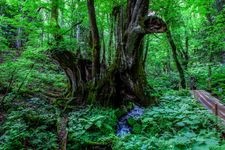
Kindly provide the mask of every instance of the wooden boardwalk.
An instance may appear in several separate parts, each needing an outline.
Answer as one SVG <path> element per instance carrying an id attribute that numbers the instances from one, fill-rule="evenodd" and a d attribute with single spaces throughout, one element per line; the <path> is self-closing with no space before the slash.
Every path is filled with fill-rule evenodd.
<path id="1" fill-rule="evenodd" d="M 218 99 L 214 97 L 209 93 L 203 90 L 193 90 L 192 93 L 194 95 L 195 99 L 199 101 L 201 103 L 209 110 L 217 116 L 219 116 L 224 122 L 225 120 L 225 107 Z"/>

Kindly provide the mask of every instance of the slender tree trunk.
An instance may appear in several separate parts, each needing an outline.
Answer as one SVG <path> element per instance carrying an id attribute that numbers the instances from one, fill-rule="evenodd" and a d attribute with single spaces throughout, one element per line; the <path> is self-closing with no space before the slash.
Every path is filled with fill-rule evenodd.
<path id="1" fill-rule="evenodd" d="M 94 4 L 94 0 L 87 0 L 88 11 L 90 24 L 91 29 L 92 41 L 93 58 L 93 62 L 92 75 L 94 78 L 98 77 L 100 73 L 100 48 L 101 50 L 100 42 L 99 33 L 97 25 L 95 9 Z"/>
<path id="2" fill-rule="evenodd" d="M 186 71 L 188 69 L 189 57 L 189 39 L 187 35 L 185 38 L 185 43 L 184 48 L 178 51 L 179 54 L 181 58 L 181 63 L 183 67 L 184 70 Z"/>
<path id="3" fill-rule="evenodd" d="M 145 67 L 145 66 L 148 54 L 149 46 L 149 37 L 146 41 L 146 42 L 145 46 L 146 44 L 145 48 L 145 52 L 143 62 L 144 69 Z"/>
<path id="4" fill-rule="evenodd" d="M 100 70 L 100 75 L 103 76 L 106 70 L 107 66 L 106 61 L 107 63 L 106 56 L 106 47 L 104 35 L 104 29 L 102 29 L 102 34 L 101 32 L 102 36 L 101 34 L 102 42 L 102 56 Z"/>
<path id="5" fill-rule="evenodd" d="M 166 72 L 169 73 L 171 72 L 171 54 L 169 48 L 167 51 L 167 57 L 166 68 Z"/>
<path id="6" fill-rule="evenodd" d="M 104 29 L 102 29 L 102 37 L 101 35 L 102 39 L 102 62 L 101 60 L 102 63 L 100 64 L 106 64 L 106 48 L 104 36 Z"/>
<path id="7" fill-rule="evenodd" d="M 184 69 L 187 70 L 188 69 L 189 59 L 189 38 L 187 35 L 185 38 L 185 45 L 184 58 Z"/>
<path id="8" fill-rule="evenodd" d="M 111 17 L 112 20 L 113 18 L 111 15 L 110 18 L 109 18 L 108 18 L 110 25 L 111 23 L 110 29 L 109 41 L 108 46 L 108 63 L 110 66 L 112 59 L 112 53 L 113 39 L 113 34 L 114 24 L 114 20 L 112 23 L 110 20 Z"/>
<path id="9" fill-rule="evenodd" d="M 172 51 L 172 53 L 176 66 L 179 73 L 180 79 L 181 87 L 185 89 L 186 87 L 186 83 L 185 78 L 184 71 L 182 67 L 180 61 L 179 63 L 177 52 L 177 48 L 171 34 L 170 30 L 167 30 L 166 34 L 167 36 L 167 38 L 171 47 Z"/>
<path id="10" fill-rule="evenodd" d="M 22 46 L 22 33 L 23 35 L 22 30 L 19 26 L 19 28 L 17 28 L 17 33 L 15 45 L 16 49 L 20 49 Z"/>
<path id="11" fill-rule="evenodd" d="M 60 44 L 63 40 L 63 37 L 60 33 L 60 26 L 58 21 L 59 15 L 58 9 L 59 7 L 59 0 L 52 0 L 52 4 L 51 15 L 51 20 L 53 25 L 54 23 L 53 29 L 54 27 L 54 31 L 53 35 L 55 40 L 55 45 L 58 49 L 60 45 Z"/>

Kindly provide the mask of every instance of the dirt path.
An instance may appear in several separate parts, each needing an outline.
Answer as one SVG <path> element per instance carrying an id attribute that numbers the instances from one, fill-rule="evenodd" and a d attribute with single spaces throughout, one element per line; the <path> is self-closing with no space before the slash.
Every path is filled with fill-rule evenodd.
<path id="1" fill-rule="evenodd" d="M 223 120 L 225 121 L 225 107 L 219 100 L 214 97 L 209 93 L 203 90 L 193 90 L 192 93 L 194 95 L 195 99 L 199 101 L 201 103 L 209 110 L 213 113 L 218 116 Z"/>

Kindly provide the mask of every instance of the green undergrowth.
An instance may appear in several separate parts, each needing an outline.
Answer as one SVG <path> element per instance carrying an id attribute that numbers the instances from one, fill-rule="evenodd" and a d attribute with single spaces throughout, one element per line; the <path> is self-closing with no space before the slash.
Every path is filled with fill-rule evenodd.
<path id="1" fill-rule="evenodd" d="M 19 103 L 14 103 L 14 107 L 8 110 L 4 123 L 0 125 L 0 150 L 8 150 L 29 149 L 57 149 L 58 147 L 57 141 L 56 126 L 58 111 L 54 107 L 49 105 L 44 101 L 37 98 L 32 98 Z"/>
<path id="2" fill-rule="evenodd" d="M 73 112 L 69 114 L 69 120 L 68 129 L 69 133 L 68 140 L 68 149 L 70 150 L 77 149 L 81 149 L 86 147 L 89 145 L 111 145 L 113 139 L 116 138 L 115 134 L 117 117 L 116 114 L 117 111 L 109 108 L 105 109 L 101 108 L 88 107 L 88 108 Z"/>
<path id="3" fill-rule="evenodd" d="M 12 92 L 18 94 L 28 94 L 32 95 L 38 92 L 42 92 L 53 91 L 59 89 L 66 89 L 66 79 L 63 73 L 56 64 L 56 63 L 51 60 L 46 54 L 46 50 L 49 47 L 34 48 L 29 46 L 22 51 L 12 49 L 6 52 L 8 54 L 4 54 L 3 63 L 0 64 L 0 92 L 5 93 L 4 89 L 8 91 L 8 92 Z"/>
<path id="4" fill-rule="evenodd" d="M 225 146 L 218 146 L 224 144 L 224 141 L 220 139 L 221 134 L 224 129 L 223 128 L 221 122 L 217 119 L 203 107 L 201 106 L 192 98 L 184 91 L 182 92 L 167 92 L 161 99 L 161 103 L 157 106 L 152 107 L 146 109 L 144 114 L 141 118 L 137 120 L 132 119 L 128 120 L 133 127 L 133 133 L 123 138 L 118 140 L 114 146 L 114 149 L 154 149 L 158 150 L 159 149 L 163 150 L 168 149 L 174 150 L 178 149 L 192 149 L 196 150 L 219 149 L 223 149 Z"/>
<path id="5" fill-rule="evenodd" d="M 217 149 L 223 148 L 224 141 L 220 137 L 224 129 L 222 127 L 221 122 L 217 119 L 194 100 L 187 91 L 173 92 L 167 92 L 161 99 L 161 103 L 157 106 L 146 108 L 144 115 L 140 118 L 135 120 L 130 118 L 129 122 L 133 128 L 132 133 L 120 138 L 115 135 L 116 131 L 116 117 L 117 111 L 113 110 L 93 109 L 85 109 L 82 113 L 74 112 L 70 114 L 69 131 L 69 149 L 76 149 L 83 148 L 88 145 L 107 145 L 111 144 L 112 148 L 116 150 L 127 149 L 127 150 L 152 149 L 163 149 L 161 150 L 169 149 L 173 150 L 180 149 L 194 149 L 198 150 Z"/>
<path id="6" fill-rule="evenodd" d="M 224 131 L 224 128 L 220 120 L 217 119 L 195 100 L 191 97 L 188 91 L 168 91 L 160 98 L 160 103 L 155 106 L 146 108 L 144 114 L 138 119 L 129 119 L 128 121 L 134 130 L 129 134 L 123 137 L 116 136 L 116 126 L 118 118 L 121 116 L 122 109 L 105 108 L 93 106 L 89 106 L 75 109 L 68 114 L 69 121 L 67 126 L 68 132 L 67 149 L 71 150 L 78 149 L 90 149 L 94 147 L 108 148 L 110 147 L 115 150 L 144 150 L 148 149 L 159 150 L 181 150 L 185 149 L 202 150 L 221 150 L 225 148 L 225 143 L 221 136 Z M 59 116 L 59 110 L 44 101 L 34 97 L 33 99 L 25 100 L 23 104 L 21 103 L 16 107 L 11 108 L 8 112 L 5 120 L 0 129 L 0 149 L 8 150 L 19 149 L 58 149 L 57 134 L 57 120 Z"/>

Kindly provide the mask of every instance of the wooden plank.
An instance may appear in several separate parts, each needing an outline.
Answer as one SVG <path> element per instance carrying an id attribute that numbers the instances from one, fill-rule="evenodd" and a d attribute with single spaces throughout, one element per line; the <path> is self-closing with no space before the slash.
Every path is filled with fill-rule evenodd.
<path id="1" fill-rule="evenodd" d="M 196 99 L 206 107 L 207 107 L 208 110 L 212 111 L 213 107 L 213 104 L 209 102 L 206 100 L 205 99 L 201 94 L 200 95 L 198 91 L 195 91 L 195 95 Z"/>

